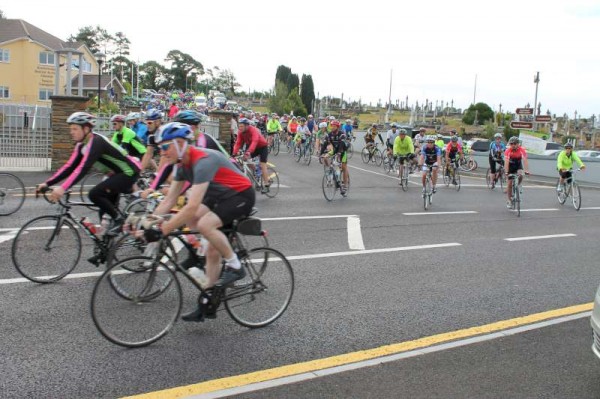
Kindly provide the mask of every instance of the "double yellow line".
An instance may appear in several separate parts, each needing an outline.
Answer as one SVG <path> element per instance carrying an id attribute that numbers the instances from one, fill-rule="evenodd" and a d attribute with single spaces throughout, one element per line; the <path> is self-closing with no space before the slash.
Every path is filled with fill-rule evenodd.
<path id="1" fill-rule="evenodd" d="M 227 377 L 169 389 L 131 396 L 123 399 L 164 399 L 181 398 L 227 389 L 240 387 L 252 384 L 335 367 L 418 349 L 457 340 L 500 331 L 565 316 L 572 315 L 592 310 L 593 302 L 569 307 L 548 311 L 496 322 L 490 324 L 439 334 L 410 341 L 382 346 L 377 348 L 365 350 L 268 369 L 235 376 Z"/>

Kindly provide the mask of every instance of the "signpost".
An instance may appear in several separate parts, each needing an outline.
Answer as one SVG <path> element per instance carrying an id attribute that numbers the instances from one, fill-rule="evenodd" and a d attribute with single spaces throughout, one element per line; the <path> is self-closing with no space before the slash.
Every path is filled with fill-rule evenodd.
<path id="1" fill-rule="evenodd" d="M 533 115 L 533 108 L 517 108 L 516 110 L 516 114 L 521 115 Z"/>
<path id="2" fill-rule="evenodd" d="M 510 127 L 513 129 L 532 129 L 533 127 L 533 123 L 531 122 L 525 122 L 511 121 L 510 123 Z"/>
<path id="3" fill-rule="evenodd" d="M 539 115 L 535 116 L 535 122 L 551 122 L 551 116 L 549 115 Z"/>

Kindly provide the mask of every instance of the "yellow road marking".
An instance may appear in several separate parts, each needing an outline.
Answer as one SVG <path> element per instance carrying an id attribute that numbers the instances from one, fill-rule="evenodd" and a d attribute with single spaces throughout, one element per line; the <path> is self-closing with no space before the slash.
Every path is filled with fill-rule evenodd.
<path id="1" fill-rule="evenodd" d="M 345 354 L 267 369 L 240 375 L 211 380 L 195 384 L 142 394 L 130 396 L 122 399 L 166 399 L 179 398 L 248 385 L 261 382 L 329 368 L 413 350 L 451 341 L 499 331 L 555 318 L 584 312 L 592 310 L 593 302 L 529 315 L 496 322 L 489 324 L 435 335 L 418 339 Z"/>

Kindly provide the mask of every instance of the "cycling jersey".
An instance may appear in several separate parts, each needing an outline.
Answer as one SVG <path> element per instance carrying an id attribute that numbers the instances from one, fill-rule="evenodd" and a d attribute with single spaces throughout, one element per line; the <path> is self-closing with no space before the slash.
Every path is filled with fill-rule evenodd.
<path id="1" fill-rule="evenodd" d="M 393 146 L 396 138 L 397 137 L 399 136 L 399 131 L 397 128 L 395 131 L 392 129 L 391 129 L 387 131 L 386 138 L 386 144 L 391 147 Z"/>
<path id="2" fill-rule="evenodd" d="M 299 125 L 297 122 L 292 122 L 288 123 L 288 133 L 296 133 Z"/>
<path id="3" fill-rule="evenodd" d="M 71 156 L 67 162 L 52 177 L 46 181 L 46 185 L 50 186 L 66 178 L 61 187 L 66 191 L 83 178 L 92 167 L 93 167 L 104 173 L 112 172 L 115 174 L 123 174 L 129 177 L 135 176 L 139 174 L 140 168 L 136 162 L 130 157 L 124 149 L 113 143 L 103 136 L 96 133 L 91 133 L 92 136 L 86 144 L 80 142 L 76 144 Z"/>
<path id="4" fill-rule="evenodd" d="M 269 146 L 267 142 L 260 132 L 260 130 L 253 126 L 248 126 L 245 132 L 239 131 L 237 137 L 233 150 L 233 154 L 237 154 L 243 145 L 247 146 L 246 152 L 254 153 L 258 149 Z"/>
<path id="5" fill-rule="evenodd" d="M 510 149 L 512 148 L 508 148 L 505 152 L 505 158 L 509 160 L 509 163 L 513 164 L 517 164 L 521 162 L 523 158 L 527 158 L 527 154 L 525 149 L 523 147 L 519 147 L 515 150 Z"/>
<path id="6" fill-rule="evenodd" d="M 326 136 L 324 140 L 325 140 L 322 153 L 324 153 L 327 145 L 331 144 L 333 147 L 333 154 L 341 154 L 345 153 L 346 149 L 346 142 L 342 138 L 342 133 L 338 131 L 336 132 L 331 132 Z"/>
<path id="7" fill-rule="evenodd" d="M 437 162 L 437 158 L 441 156 L 441 152 L 440 148 L 435 145 L 431 148 L 427 145 L 423 146 L 423 147 L 421 151 L 421 155 L 423 155 L 425 160 L 425 164 L 430 165 L 430 166 L 436 163 Z"/>
<path id="8" fill-rule="evenodd" d="M 506 150 L 506 146 L 505 144 L 501 142 L 499 144 L 495 141 L 490 144 L 489 155 L 494 158 L 498 159 L 502 158 L 503 155 Z"/>
<path id="9" fill-rule="evenodd" d="M 296 133 L 295 140 L 300 139 L 305 140 L 307 136 L 311 135 L 310 134 L 310 131 L 306 125 L 299 125 Z"/>
<path id="10" fill-rule="evenodd" d="M 406 135 L 403 140 L 400 136 L 397 136 L 394 141 L 393 150 L 393 156 L 406 156 L 412 154 L 414 151 L 414 146 L 411 139 Z"/>
<path id="11" fill-rule="evenodd" d="M 364 138 L 366 142 L 374 142 L 376 136 L 379 136 L 379 134 L 376 129 L 375 129 L 372 127 L 367 130 Z"/>
<path id="12" fill-rule="evenodd" d="M 146 148 L 142 142 L 139 139 L 134 131 L 124 126 L 120 131 L 115 131 L 112 137 L 112 142 L 122 147 L 126 150 L 128 154 L 135 157 L 140 158 L 146 153 Z"/>
<path id="13" fill-rule="evenodd" d="M 462 147 L 461 145 L 457 143 L 456 146 L 453 146 L 451 141 L 446 147 L 446 153 L 451 159 L 455 158 L 457 153 L 462 152 Z"/>
<path id="14" fill-rule="evenodd" d="M 269 119 L 266 126 L 267 132 L 268 133 L 275 133 L 283 130 L 283 129 L 280 123 L 277 119 Z"/>
<path id="15" fill-rule="evenodd" d="M 573 160 L 578 164 L 579 168 L 583 167 L 584 165 L 580 158 L 576 153 L 572 151 L 570 155 L 571 156 L 567 155 L 566 150 L 562 150 L 557 159 L 557 169 L 559 170 L 563 169 L 564 170 L 569 170 L 573 169 Z"/>
<path id="16" fill-rule="evenodd" d="M 148 132 L 147 125 L 141 121 L 137 121 L 131 128 L 136 134 L 142 143 L 147 144 L 147 136 Z"/>
<path id="17" fill-rule="evenodd" d="M 445 144 L 443 140 L 441 139 L 435 141 L 435 146 L 436 146 L 443 150 L 445 146 Z"/>

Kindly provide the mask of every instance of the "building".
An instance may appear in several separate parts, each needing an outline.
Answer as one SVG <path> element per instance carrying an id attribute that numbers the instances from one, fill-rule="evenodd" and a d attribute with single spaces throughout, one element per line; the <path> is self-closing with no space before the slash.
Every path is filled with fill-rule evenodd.
<path id="1" fill-rule="evenodd" d="M 66 42 L 20 19 L 0 19 L 0 103 L 25 104 L 49 106 L 51 94 L 97 95 L 98 77 L 99 65 L 89 48 L 84 43 Z M 116 79 L 103 75 L 101 79 L 101 88 L 103 97 L 110 93 L 112 88 L 117 98 L 124 94 L 123 86 Z M 79 93 L 80 72 L 82 89 Z"/>

